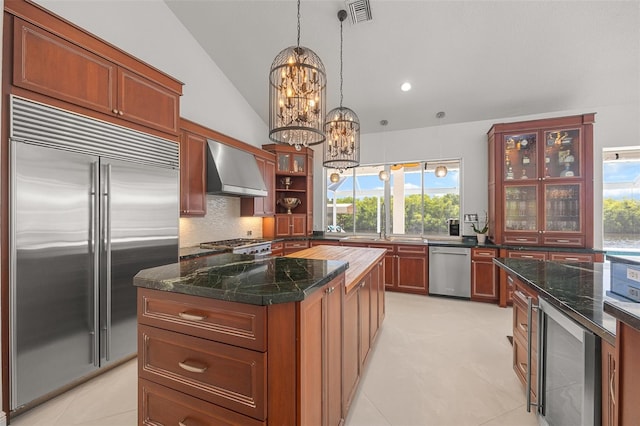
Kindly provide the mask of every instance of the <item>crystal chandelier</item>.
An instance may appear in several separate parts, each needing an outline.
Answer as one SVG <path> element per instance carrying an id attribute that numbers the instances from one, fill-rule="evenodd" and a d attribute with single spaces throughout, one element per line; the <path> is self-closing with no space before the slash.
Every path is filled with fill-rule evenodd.
<path id="1" fill-rule="evenodd" d="M 324 147 L 323 166 L 337 169 L 341 172 L 345 169 L 359 166 L 360 157 L 360 124 L 357 114 L 352 110 L 342 105 L 343 98 L 343 22 L 347 16 L 346 10 L 340 10 L 337 15 L 340 22 L 340 106 L 330 111 L 327 115 L 327 121 L 324 126 L 325 131 L 327 138 L 327 142 Z"/>
<path id="2" fill-rule="evenodd" d="M 269 78 L 269 97 L 270 101 L 269 116 L 269 138 L 276 143 L 293 145 L 297 149 L 325 142 L 325 135 L 323 130 L 326 108 L 326 75 L 324 65 L 316 53 L 309 49 L 300 45 L 300 0 L 297 1 L 297 45 L 288 47 L 280 52 L 274 60 L 271 66 Z"/>

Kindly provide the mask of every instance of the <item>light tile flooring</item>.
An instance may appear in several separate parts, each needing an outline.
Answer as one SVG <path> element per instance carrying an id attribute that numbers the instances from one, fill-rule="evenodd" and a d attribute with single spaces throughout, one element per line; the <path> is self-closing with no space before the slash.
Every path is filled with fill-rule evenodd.
<path id="1" fill-rule="evenodd" d="M 511 310 L 488 304 L 432 297 L 387 293 L 387 315 L 369 360 L 368 365 L 346 422 L 346 426 L 460 426 L 464 425 L 503 426 L 537 426 L 535 415 L 526 413 L 524 393 L 511 367 L 511 347 L 506 337 L 511 333 Z M 11 426 L 135 426 L 137 421 L 136 361 L 133 360 L 13 419 Z"/>

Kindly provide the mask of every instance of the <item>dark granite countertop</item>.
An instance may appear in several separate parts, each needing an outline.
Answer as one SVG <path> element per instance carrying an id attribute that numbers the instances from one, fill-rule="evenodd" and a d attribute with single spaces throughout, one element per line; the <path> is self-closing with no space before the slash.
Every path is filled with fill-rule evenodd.
<path id="1" fill-rule="evenodd" d="M 300 301 L 348 269 L 348 262 L 340 261 L 275 257 L 257 258 L 253 256 L 225 253 L 215 256 L 199 257 L 185 260 L 178 263 L 142 270 L 134 278 L 134 285 L 140 287 L 257 305 L 265 305 Z"/>
<path id="2" fill-rule="evenodd" d="M 640 331 L 640 303 L 628 301 L 617 300 L 609 298 L 604 301 L 604 311 L 616 319 L 621 321 L 630 326 Z"/>
<path id="3" fill-rule="evenodd" d="M 508 272 L 514 274 L 538 293 L 541 298 L 548 302 L 582 326 L 609 342 L 615 345 L 615 318 L 603 310 L 605 300 L 614 300 L 607 294 L 607 285 L 603 272 L 604 265 L 600 263 L 569 263 L 521 259 L 499 258 L 494 259 L 494 263 Z"/>

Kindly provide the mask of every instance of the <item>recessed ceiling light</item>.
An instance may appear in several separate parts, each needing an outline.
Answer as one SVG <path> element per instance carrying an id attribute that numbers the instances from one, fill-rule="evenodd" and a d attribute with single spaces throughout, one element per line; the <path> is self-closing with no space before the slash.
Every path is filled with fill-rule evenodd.
<path id="1" fill-rule="evenodd" d="M 405 92 L 411 90 L 411 84 L 408 82 L 406 82 L 401 85 L 401 90 Z"/>

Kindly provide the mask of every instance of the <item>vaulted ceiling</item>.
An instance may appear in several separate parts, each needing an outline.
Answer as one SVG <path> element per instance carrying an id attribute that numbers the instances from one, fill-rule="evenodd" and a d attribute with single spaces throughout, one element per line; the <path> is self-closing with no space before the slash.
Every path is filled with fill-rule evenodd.
<path id="1" fill-rule="evenodd" d="M 344 104 L 359 114 L 363 134 L 381 131 L 380 120 L 389 120 L 386 131 L 578 109 L 593 113 L 599 105 L 638 104 L 640 96 L 640 1 L 544 1 L 501 0 L 497 1 L 430 1 L 370 0 L 372 20 L 355 24 L 348 17 L 344 25 Z M 296 44 L 296 1 L 198 0 L 164 0 L 170 8 L 260 116 L 268 123 L 268 76 L 270 65 L 279 51 Z M 346 8 L 346 2 L 333 0 L 307 1 L 301 1 L 301 44 L 315 51 L 322 59 L 327 71 L 327 111 L 339 105 L 339 65 L 340 27 L 336 12 Z M 402 92 L 399 85 L 408 80 L 414 86 L 410 92 Z M 447 111 L 444 119 L 435 118 L 437 111 Z"/>

